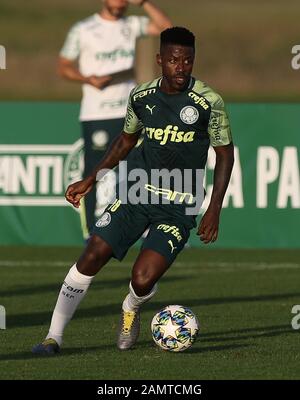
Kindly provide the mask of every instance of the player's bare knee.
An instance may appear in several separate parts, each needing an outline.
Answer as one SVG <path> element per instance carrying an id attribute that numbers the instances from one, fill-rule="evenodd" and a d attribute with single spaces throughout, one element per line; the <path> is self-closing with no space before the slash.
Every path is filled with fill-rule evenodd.
<path id="1" fill-rule="evenodd" d="M 79 259 L 77 263 L 77 268 L 80 273 L 87 275 L 95 275 L 107 262 L 111 256 L 111 250 L 109 246 L 100 238 L 96 236 L 92 236 L 85 250 Z"/>
<path id="2" fill-rule="evenodd" d="M 155 283 L 153 276 L 147 271 L 139 271 L 135 273 L 134 273 L 131 280 L 132 286 L 137 296 L 144 296 L 148 294 L 151 290 Z"/>

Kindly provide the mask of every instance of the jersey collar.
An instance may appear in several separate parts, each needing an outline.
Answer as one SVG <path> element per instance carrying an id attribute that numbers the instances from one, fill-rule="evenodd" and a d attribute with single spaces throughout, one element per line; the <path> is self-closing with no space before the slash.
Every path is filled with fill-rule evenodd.
<path id="1" fill-rule="evenodd" d="M 185 93 L 187 91 L 191 90 L 193 87 L 195 83 L 195 78 L 191 76 L 190 79 L 190 80 L 189 84 L 187 88 L 184 92 L 179 93 L 177 94 Z M 157 82 L 157 87 L 160 91 L 162 93 L 167 94 L 163 92 L 162 92 L 160 88 L 161 88 L 161 85 L 163 77 L 160 77 Z"/>
<path id="2" fill-rule="evenodd" d="M 124 21 L 124 17 L 122 17 L 116 20 L 108 20 L 103 18 L 99 13 L 95 13 L 94 16 L 95 20 L 99 23 L 108 25 L 112 26 L 120 23 L 120 21 Z"/>

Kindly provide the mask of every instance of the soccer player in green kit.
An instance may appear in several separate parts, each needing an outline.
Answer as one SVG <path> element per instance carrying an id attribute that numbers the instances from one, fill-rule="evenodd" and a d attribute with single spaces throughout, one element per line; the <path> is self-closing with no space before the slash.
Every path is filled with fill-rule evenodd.
<path id="1" fill-rule="evenodd" d="M 112 169 L 122 160 L 128 160 L 129 170 L 140 168 L 149 174 L 154 170 L 175 170 L 184 175 L 185 170 L 203 170 L 206 164 L 209 145 L 213 145 L 216 155 L 213 190 L 209 206 L 202 218 L 197 233 L 205 244 L 216 241 L 218 234 L 219 220 L 223 199 L 229 182 L 234 160 L 234 151 L 229 124 L 222 98 L 204 83 L 191 76 L 195 54 L 195 36 L 185 28 L 175 27 L 161 32 L 161 47 L 156 59 L 162 70 L 162 77 L 138 86 L 131 92 L 123 131 L 113 143 L 101 162 L 90 176 L 69 186 L 66 192 L 66 199 L 75 207 L 79 207 L 81 198 L 91 191 L 97 179 L 103 175 L 105 170 Z M 53 314 L 49 332 L 44 341 L 33 348 L 33 353 L 51 355 L 59 352 L 65 326 L 69 322 L 97 272 L 113 257 L 122 260 L 130 246 L 134 244 L 148 227 L 149 233 L 144 241 L 140 252 L 133 266 L 128 296 L 123 301 L 117 341 L 118 349 L 125 350 L 131 348 L 137 340 L 140 326 L 140 306 L 154 296 L 157 289 L 157 282 L 170 266 L 188 239 L 190 231 L 196 224 L 196 215 L 190 215 L 186 212 L 189 195 L 195 196 L 198 185 L 203 185 L 193 178 L 190 193 L 180 192 L 174 186 L 162 187 L 148 183 L 142 188 L 150 197 L 169 198 L 169 204 L 158 202 L 143 204 L 132 204 L 119 198 L 107 208 L 96 224 L 92 235 L 82 255 L 69 271 L 62 286 Z M 136 147 L 139 137 L 143 131 L 144 137 L 142 144 Z"/>

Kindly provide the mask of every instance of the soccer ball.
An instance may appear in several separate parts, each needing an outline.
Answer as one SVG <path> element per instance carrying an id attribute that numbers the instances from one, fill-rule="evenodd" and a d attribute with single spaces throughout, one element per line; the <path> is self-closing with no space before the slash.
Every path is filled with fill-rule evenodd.
<path id="1" fill-rule="evenodd" d="M 162 349 L 174 352 L 180 352 L 185 350 L 192 346 L 195 341 L 199 331 L 199 323 L 194 313 L 189 308 L 179 305 L 168 305 L 157 313 L 153 318 L 151 324 L 151 331 L 154 342 Z"/>

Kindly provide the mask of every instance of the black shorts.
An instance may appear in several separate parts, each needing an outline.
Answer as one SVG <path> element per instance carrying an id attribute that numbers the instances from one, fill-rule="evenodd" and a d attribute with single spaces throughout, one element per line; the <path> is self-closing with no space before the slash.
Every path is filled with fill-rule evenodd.
<path id="1" fill-rule="evenodd" d="M 172 214 L 172 206 L 146 205 L 139 204 L 135 205 L 129 204 L 123 204 L 117 199 L 113 204 L 109 206 L 95 224 L 92 234 L 96 234 L 111 246 L 113 250 L 113 256 L 119 260 L 122 260 L 131 246 L 140 238 L 147 228 L 149 228 L 148 236 L 144 239 L 141 249 L 150 249 L 164 256 L 170 265 L 174 261 L 176 257 L 183 248 L 189 237 L 190 231 L 195 225 L 195 218 L 190 216 L 180 216 Z"/>

